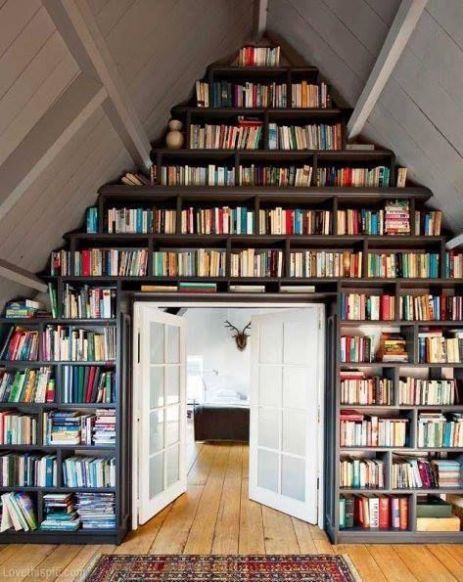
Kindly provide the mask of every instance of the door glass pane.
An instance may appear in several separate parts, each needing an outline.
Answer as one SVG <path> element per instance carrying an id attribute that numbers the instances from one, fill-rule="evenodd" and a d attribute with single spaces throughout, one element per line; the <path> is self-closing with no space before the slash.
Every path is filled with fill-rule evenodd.
<path id="1" fill-rule="evenodd" d="M 315 332 L 308 327 L 306 317 L 301 321 L 292 321 L 284 324 L 284 363 L 289 364 L 307 364 L 309 358 L 315 358 L 316 354 L 314 353 L 308 354 L 308 346 L 311 346 L 309 334 Z"/>
<path id="2" fill-rule="evenodd" d="M 150 413 L 150 418 L 149 422 L 150 432 L 150 455 L 164 448 L 164 410 L 156 410 L 151 412 Z"/>
<path id="3" fill-rule="evenodd" d="M 166 454 L 167 456 L 166 462 L 167 466 L 166 469 L 167 477 L 167 481 L 166 486 L 168 487 L 175 483 L 179 480 L 179 445 L 175 445 L 167 450 Z"/>
<path id="4" fill-rule="evenodd" d="M 278 493 L 278 475 L 279 471 L 278 462 L 279 464 L 278 453 L 260 449 L 258 451 L 258 458 L 257 462 L 258 466 L 257 475 L 257 482 L 258 486 Z"/>
<path id="5" fill-rule="evenodd" d="M 163 452 L 150 457 L 149 466 L 149 495 L 150 499 L 151 499 L 164 490 L 164 454 Z"/>
<path id="6" fill-rule="evenodd" d="M 259 368 L 259 403 L 265 406 L 272 406 L 277 407 L 281 406 L 282 372 L 282 368 L 278 366 L 271 366 L 261 365 Z"/>
<path id="7" fill-rule="evenodd" d="M 259 407 L 258 412 L 258 445 L 268 448 L 279 449 L 279 420 L 280 412 L 275 409 Z"/>
<path id="8" fill-rule="evenodd" d="M 282 495 L 284 495 L 303 502 L 305 501 L 305 461 L 302 459 L 282 455 Z"/>
<path id="9" fill-rule="evenodd" d="M 180 366 L 166 366 L 166 404 L 170 404 L 179 402 L 180 398 Z"/>
<path id="10" fill-rule="evenodd" d="M 164 368 L 160 366 L 151 366 L 150 373 L 150 409 L 164 406 Z"/>
<path id="11" fill-rule="evenodd" d="M 166 429 L 166 447 L 179 441 L 179 435 L 180 425 L 179 421 L 180 417 L 180 406 L 170 406 L 165 409 L 167 418 L 166 421 L 167 422 Z"/>
<path id="12" fill-rule="evenodd" d="M 283 406 L 298 409 L 307 408 L 311 405 L 316 407 L 315 394 L 313 403 L 309 403 L 309 392 L 311 386 L 315 386 L 316 380 L 313 373 L 309 378 L 309 368 L 303 367 L 285 367 L 283 374 Z"/>
<path id="13" fill-rule="evenodd" d="M 180 335 L 180 328 L 176 326 L 167 326 L 167 363 L 179 363 L 180 359 L 180 351 L 179 347 Z"/>
<path id="14" fill-rule="evenodd" d="M 283 415 L 283 437 L 282 441 L 283 447 L 283 451 L 296 455 L 305 456 L 306 452 L 306 435 L 307 415 L 304 411 L 284 410 Z"/>
<path id="15" fill-rule="evenodd" d="M 282 363 L 283 350 L 282 325 L 281 323 L 274 323 L 266 322 L 261 325 L 260 335 L 259 358 L 259 363 L 273 363 L 278 364 Z"/>
<path id="16" fill-rule="evenodd" d="M 157 364 L 164 363 L 164 338 L 165 328 L 164 324 L 162 324 L 155 322 L 150 322 L 150 364 Z"/>

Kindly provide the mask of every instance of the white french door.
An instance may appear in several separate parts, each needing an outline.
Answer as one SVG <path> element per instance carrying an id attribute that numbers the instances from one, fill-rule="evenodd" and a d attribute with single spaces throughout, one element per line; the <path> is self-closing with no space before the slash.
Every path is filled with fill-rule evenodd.
<path id="1" fill-rule="evenodd" d="M 186 491 L 186 410 L 185 365 L 186 361 L 184 320 L 180 317 L 165 313 L 160 309 L 138 302 L 135 306 L 135 322 L 138 327 L 138 334 L 135 357 L 134 392 L 134 410 L 137 410 L 138 431 L 134 438 L 134 453 L 138 452 L 138 467 L 134 491 L 138 498 L 138 523 L 143 524 L 179 496 Z"/>
<path id="2" fill-rule="evenodd" d="M 252 316 L 251 350 L 251 392 L 250 457 L 249 494 L 251 499 L 311 523 L 317 523 L 318 496 L 317 485 L 319 455 L 319 404 L 323 355 L 323 339 L 319 323 L 323 314 L 323 306 L 313 305 L 304 308 Z"/>

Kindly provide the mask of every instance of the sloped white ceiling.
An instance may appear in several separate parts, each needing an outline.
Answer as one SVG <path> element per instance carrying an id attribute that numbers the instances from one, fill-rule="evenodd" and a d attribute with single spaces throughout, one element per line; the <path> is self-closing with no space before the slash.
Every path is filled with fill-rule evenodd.
<path id="1" fill-rule="evenodd" d="M 364 136 L 395 151 L 399 163 L 408 167 L 411 179 L 434 190 L 433 204 L 444 211 L 448 225 L 457 232 L 463 229 L 463 103 L 461 97 L 463 88 L 463 3 L 459 0 L 430 0 L 365 127 Z M 268 28 L 282 37 L 309 62 L 316 64 L 350 106 L 354 107 L 393 19 L 400 0 L 269 0 Z"/>

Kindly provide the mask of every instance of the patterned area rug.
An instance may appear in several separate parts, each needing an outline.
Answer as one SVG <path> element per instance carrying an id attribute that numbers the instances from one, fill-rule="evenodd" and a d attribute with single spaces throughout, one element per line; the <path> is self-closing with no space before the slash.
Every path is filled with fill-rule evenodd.
<path id="1" fill-rule="evenodd" d="M 295 582 L 357 582 L 361 580 L 347 557 L 336 555 L 222 556 L 158 555 L 104 555 L 99 557 L 89 574 L 83 579 L 87 582 L 135 582 L 139 581 L 160 582 Z"/>

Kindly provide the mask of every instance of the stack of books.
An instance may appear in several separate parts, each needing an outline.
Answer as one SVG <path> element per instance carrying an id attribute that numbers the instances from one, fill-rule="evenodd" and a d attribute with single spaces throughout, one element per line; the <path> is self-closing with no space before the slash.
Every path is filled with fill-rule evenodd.
<path id="1" fill-rule="evenodd" d="M 441 236 L 442 218 L 442 211 L 421 211 L 415 210 L 415 234 L 422 236 Z"/>
<path id="2" fill-rule="evenodd" d="M 102 361 L 109 362 L 115 360 L 116 348 L 116 329 L 114 326 L 106 327 L 101 331 L 97 331 L 90 329 L 77 329 L 59 325 L 57 326 L 47 325 L 42 335 L 42 355 L 44 360 L 49 361 L 68 361 L 83 362 Z"/>
<path id="3" fill-rule="evenodd" d="M 340 418 L 340 443 L 341 447 L 404 447 L 407 439 L 407 430 L 409 419 L 397 417 L 391 418 L 384 418 L 376 416 L 369 416 L 350 410 L 342 410 Z"/>
<path id="4" fill-rule="evenodd" d="M 362 277 L 362 252 L 355 252 L 347 250 L 343 251 L 324 251 L 307 250 L 303 251 L 291 251 L 290 256 L 289 277 L 318 278 L 336 277 L 343 278 L 358 278 Z"/>
<path id="5" fill-rule="evenodd" d="M 20 301 L 12 301 L 8 302 L 5 308 L 5 318 L 18 319 L 28 319 L 36 317 L 37 313 L 41 310 L 43 311 L 43 307 L 42 303 L 34 300 L 29 299 L 25 299 Z"/>
<path id="6" fill-rule="evenodd" d="M 124 251 L 117 249 L 109 249 L 95 248 L 74 252 L 74 273 L 66 272 L 61 274 L 87 277 L 110 276 L 135 277 L 141 277 L 147 275 L 148 249 L 142 249 Z"/>
<path id="7" fill-rule="evenodd" d="M 331 232 L 331 212 L 327 210 L 287 209 L 281 207 L 277 207 L 272 209 L 263 209 L 259 210 L 259 234 L 274 234 L 278 235 L 282 234 L 295 235 L 329 235 Z"/>
<path id="8" fill-rule="evenodd" d="M 38 360 L 39 350 L 39 331 L 25 329 L 17 326 L 11 326 L 8 331 L 2 350 L 0 353 L 0 360 L 17 360 L 31 361 Z"/>
<path id="9" fill-rule="evenodd" d="M 331 186 L 344 187 L 388 187 L 390 184 L 390 169 L 384 166 L 380 166 L 373 168 L 349 168 L 327 167 L 321 167 L 317 169 L 316 178 L 316 186 L 321 187 Z"/>
<path id="10" fill-rule="evenodd" d="M 116 441 L 116 414 L 115 410 L 107 409 L 98 409 L 96 412 L 96 416 L 93 429 L 93 437 L 92 441 L 95 446 L 114 446 Z"/>
<path id="11" fill-rule="evenodd" d="M 28 368 L 15 371 L 11 371 L 4 369 L 0 369 L 0 402 L 7 402 L 11 403 L 18 402 L 39 403 L 50 402 L 54 402 L 55 398 L 55 380 L 52 376 L 52 370 L 48 367 L 43 367 L 39 368 Z"/>
<path id="12" fill-rule="evenodd" d="M 384 235 L 384 210 L 350 209 L 344 210 L 338 210 L 336 215 L 337 219 L 337 230 L 336 234 L 341 235 Z"/>
<path id="13" fill-rule="evenodd" d="M 73 456 L 65 459 L 63 463 L 63 483 L 65 487 L 76 488 L 82 487 L 89 488 L 104 488 L 116 486 L 116 462 L 115 457 L 106 458 L 101 457 Z"/>
<path id="14" fill-rule="evenodd" d="M 0 412 L 0 444 L 5 445 L 33 445 L 38 443 L 38 424 L 36 416 L 24 414 L 18 412 L 8 411 Z"/>
<path id="15" fill-rule="evenodd" d="M 408 362 L 408 357 L 406 341 L 399 333 L 390 333 L 382 332 L 380 339 L 379 347 L 376 354 L 376 359 L 378 362 L 389 363 L 403 363 Z"/>
<path id="16" fill-rule="evenodd" d="M 139 172 L 135 173 L 130 172 L 126 172 L 121 178 L 121 182 L 126 185 L 130 186 L 134 186 L 153 185 L 152 173 L 150 177 L 149 177 Z"/>
<path id="17" fill-rule="evenodd" d="M 265 293 L 266 287 L 265 289 L 265 285 L 253 285 L 245 284 L 243 285 L 230 285 L 229 291 L 232 293 Z"/>
<path id="18" fill-rule="evenodd" d="M 56 487 L 58 482 L 58 476 L 57 459 L 55 455 L 42 455 L 35 453 L 31 454 L 27 453 L 23 454 L 5 453 L 0 456 L 0 487 Z"/>
<path id="19" fill-rule="evenodd" d="M 446 416 L 440 412 L 420 412 L 418 416 L 418 447 L 423 448 L 452 448 L 456 447 L 463 448 L 463 415 L 459 413 L 450 413 Z"/>
<path id="20" fill-rule="evenodd" d="M 327 151 L 341 150 L 343 143 L 342 141 L 343 137 L 341 124 L 330 125 L 324 124 L 311 124 L 304 126 L 280 126 L 275 123 L 269 123 L 269 127 L 268 146 L 270 150 L 289 150 L 293 151 L 302 150 L 329 150 Z"/>
<path id="21" fill-rule="evenodd" d="M 40 529 L 51 531 L 76 531 L 80 526 L 80 520 L 74 506 L 74 497 L 72 493 L 63 494 L 55 493 L 44 494 L 44 514 L 45 518 L 40 525 Z"/>
<path id="22" fill-rule="evenodd" d="M 263 47 L 247 46 L 240 49 L 238 59 L 238 64 L 240 67 L 253 66 L 262 66 L 271 67 L 273 66 L 278 67 L 280 62 L 280 46 L 272 47 Z"/>
<path id="23" fill-rule="evenodd" d="M 43 413 L 43 441 L 45 445 L 78 445 L 83 444 L 88 445 L 92 445 L 93 426 L 95 422 L 95 415 L 76 411 L 51 411 Z"/>
<path id="24" fill-rule="evenodd" d="M 116 314 L 116 307 L 117 293 L 115 288 L 105 287 L 92 287 L 85 285 L 77 289 L 66 283 L 64 290 L 63 303 L 63 318 L 96 319 L 106 319 L 115 318 Z"/>
<path id="25" fill-rule="evenodd" d="M 231 277 L 281 277 L 283 272 L 283 252 L 279 250 L 244 249 L 240 251 L 232 252 L 230 263 L 230 271 Z"/>
<path id="26" fill-rule="evenodd" d="M 328 91 L 328 86 L 323 81 L 318 85 L 314 84 L 310 84 L 306 81 L 301 81 L 301 83 L 293 83 L 291 86 L 291 108 L 322 108 L 324 109 L 332 107 L 331 97 Z"/>
<path id="27" fill-rule="evenodd" d="M 115 495 L 112 493 L 76 493 L 76 500 L 75 507 L 80 518 L 83 529 L 112 529 L 116 527 L 115 502 Z"/>
<path id="28" fill-rule="evenodd" d="M 461 487 L 461 468 L 462 470 L 461 459 L 434 459 L 431 463 L 436 474 L 437 475 L 438 487 L 443 488 L 457 488 Z"/>
<path id="29" fill-rule="evenodd" d="M 242 84 L 222 80 L 211 84 L 199 81 L 196 82 L 196 101 L 198 107 L 205 107 L 224 108 L 228 107 L 243 108 L 287 108 L 287 84 L 278 84 L 274 82 L 265 84 L 250 82 L 246 82 Z"/>
<path id="30" fill-rule="evenodd" d="M 218 166 L 214 164 L 209 164 L 208 166 L 200 167 L 195 167 L 187 165 L 183 166 L 161 166 L 161 185 L 172 186 L 235 186 L 235 171 L 234 167 Z"/>
<path id="31" fill-rule="evenodd" d="M 111 403 L 115 401 L 115 378 L 114 371 L 104 370 L 99 366 L 63 366 L 62 373 L 62 399 L 63 403 Z"/>
<path id="32" fill-rule="evenodd" d="M 1 512 L 0 533 L 12 529 L 18 531 L 22 530 L 26 531 L 35 530 L 37 527 L 37 519 L 33 502 L 30 496 L 25 493 L 19 492 L 12 492 L 1 495 Z"/>
<path id="33" fill-rule="evenodd" d="M 176 211 L 167 209 L 155 208 L 150 209 L 140 208 L 112 208 L 107 210 L 106 219 L 106 231 L 109 233 L 116 233 L 120 234 L 127 233 L 146 233 L 169 234 L 175 233 L 176 223 Z"/>
<path id="34" fill-rule="evenodd" d="M 204 149 L 257 150 L 262 146 L 263 126 L 263 121 L 255 118 L 247 118 L 243 116 L 238 116 L 238 121 L 237 125 L 217 125 L 207 124 L 203 126 L 195 124 L 191 124 L 190 129 L 190 149 Z"/>
<path id="35" fill-rule="evenodd" d="M 447 330 L 446 333 L 454 337 L 444 337 L 442 328 L 422 328 L 419 332 L 418 337 L 419 363 L 463 363 L 463 330 Z"/>
<path id="36" fill-rule="evenodd" d="M 461 512 L 459 496 L 448 494 L 445 502 L 441 497 L 433 495 L 418 495 L 416 509 L 416 527 L 417 531 L 436 532 L 459 532 L 461 528 L 460 522 Z"/>
<path id="37" fill-rule="evenodd" d="M 407 497 L 377 496 L 372 496 L 357 495 L 353 496 L 342 496 L 339 501 L 340 529 L 350 528 L 355 527 L 381 529 L 388 529 L 392 528 L 400 530 L 405 530 L 409 529 L 409 501 Z"/>
<path id="38" fill-rule="evenodd" d="M 340 372 L 341 398 L 341 404 L 372 405 L 388 405 L 392 404 L 392 399 L 393 381 L 387 378 L 383 378 L 376 376 L 365 377 L 364 372 L 356 370 L 345 370 Z"/>
<path id="39" fill-rule="evenodd" d="M 245 207 L 238 207 L 234 208 L 226 207 L 218 208 L 198 209 L 192 207 L 182 210 L 181 217 L 181 234 L 254 234 L 254 212 Z"/>
<path id="40" fill-rule="evenodd" d="M 343 320 L 387 321 L 395 320 L 395 297 L 387 294 L 379 295 L 367 295 L 363 293 L 351 293 L 341 295 L 341 316 Z"/>
<path id="41" fill-rule="evenodd" d="M 385 469 L 383 460 L 374 458 L 365 458 L 345 457 L 341 459 L 340 470 L 340 487 L 352 489 L 381 489 L 385 487 Z"/>
<path id="42" fill-rule="evenodd" d="M 385 219 L 385 234 L 390 235 L 409 235 L 411 231 L 410 222 L 410 211 L 409 202 L 406 200 L 398 200 L 396 201 L 390 201 L 386 202 L 384 211 Z"/>
<path id="43" fill-rule="evenodd" d="M 372 338 L 361 336 L 342 336 L 340 342 L 341 358 L 341 362 L 346 363 L 369 363 L 373 361 L 372 344 Z"/>
<path id="44" fill-rule="evenodd" d="M 290 187 L 309 187 L 311 184 L 313 167 L 309 165 L 305 165 L 301 167 L 291 166 L 282 167 L 272 166 L 257 166 L 253 164 L 249 166 L 239 166 L 239 171 L 238 186 L 267 186 Z"/>
<path id="45" fill-rule="evenodd" d="M 404 253 L 400 252 L 396 253 L 378 253 L 370 252 L 367 257 L 367 276 L 375 278 L 439 278 L 439 253 L 428 253 L 416 252 Z"/>
<path id="46" fill-rule="evenodd" d="M 457 381 L 454 379 L 449 379 L 429 380 L 411 377 L 407 377 L 399 379 L 399 405 L 454 405 L 458 400 Z"/>
<path id="47" fill-rule="evenodd" d="M 166 277 L 186 277 L 190 276 L 203 277 L 225 277 L 226 253 L 222 250 L 200 249 L 190 249 L 192 250 L 172 251 L 157 251 L 153 253 L 153 276 Z"/>

